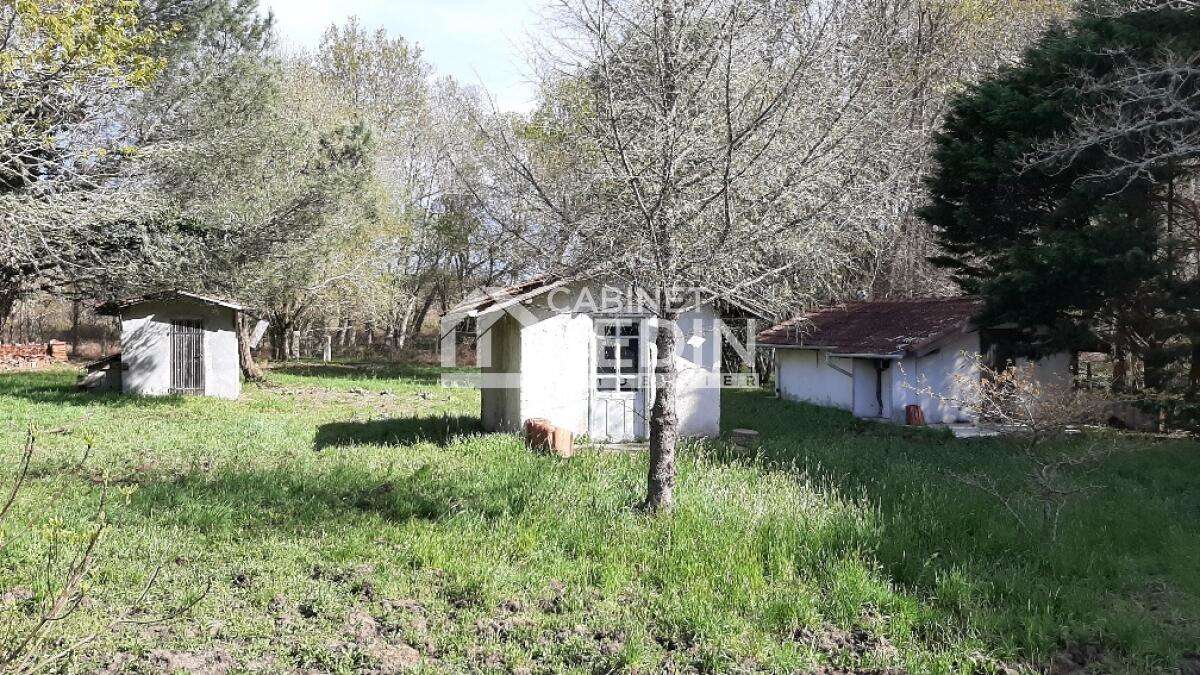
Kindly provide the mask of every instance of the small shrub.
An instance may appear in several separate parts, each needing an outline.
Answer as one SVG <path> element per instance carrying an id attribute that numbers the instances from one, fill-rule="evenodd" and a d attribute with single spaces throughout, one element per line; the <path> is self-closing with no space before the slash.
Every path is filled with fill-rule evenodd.
<path id="1" fill-rule="evenodd" d="M 1039 378 L 1035 362 L 996 369 L 987 365 L 979 355 L 964 355 L 975 363 L 955 375 L 957 397 L 952 399 L 925 387 L 921 393 L 945 400 L 969 412 L 979 425 L 991 428 L 1014 440 L 1029 466 L 1023 485 L 1014 488 L 1000 483 L 991 475 L 981 472 L 947 472 L 953 479 L 991 495 L 1031 534 L 1035 529 L 1022 503 L 1031 499 L 1037 503 L 1050 539 L 1057 540 L 1061 515 L 1067 504 L 1074 498 L 1101 487 L 1084 480 L 1090 471 L 1116 450 L 1117 445 L 1098 436 L 1084 436 L 1084 426 L 1102 421 L 1107 401 L 1093 391 L 1076 389 L 1070 385 L 1048 385 Z M 1083 442 L 1081 447 L 1061 441 L 1077 434 Z"/>

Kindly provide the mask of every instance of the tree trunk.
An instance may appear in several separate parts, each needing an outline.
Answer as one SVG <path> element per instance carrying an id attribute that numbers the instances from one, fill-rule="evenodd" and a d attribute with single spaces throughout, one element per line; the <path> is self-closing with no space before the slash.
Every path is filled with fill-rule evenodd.
<path id="1" fill-rule="evenodd" d="M 80 334 L 81 300 L 72 300 L 71 311 L 71 355 L 77 357 L 79 352 Z"/>
<path id="2" fill-rule="evenodd" d="M 299 360 L 301 357 L 301 340 L 302 334 L 300 330 L 292 330 L 290 337 L 289 356 L 287 357 L 291 360 Z"/>
<path id="3" fill-rule="evenodd" d="M 393 343 L 396 349 L 401 349 L 405 346 L 405 342 L 408 334 L 410 324 L 416 310 L 416 296 L 414 295 L 407 300 L 402 313 L 400 322 L 397 326 L 393 326 L 392 333 Z"/>
<path id="4" fill-rule="evenodd" d="M 664 187 L 659 215 L 648 224 L 658 243 L 659 283 L 657 290 L 659 324 L 656 335 L 657 361 L 655 365 L 656 393 L 650 420 L 650 453 L 645 510 L 652 512 L 665 512 L 673 508 L 675 502 L 676 468 L 675 454 L 678 438 L 678 421 L 676 401 L 676 367 L 674 359 L 677 335 L 676 319 L 678 314 L 668 289 L 677 270 L 677 254 L 674 238 L 673 204 L 670 195 L 678 177 L 669 173 L 662 178 L 669 187 Z M 662 34 L 661 45 L 663 100 L 662 110 L 667 114 L 664 123 L 668 128 L 677 128 L 678 82 L 676 78 L 676 49 L 675 10 L 672 0 L 663 0 L 661 4 Z"/>
<path id="5" fill-rule="evenodd" d="M 1194 332 L 1191 336 L 1191 361 L 1188 380 L 1188 392 L 1187 397 L 1192 401 L 1200 400 L 1200 332 Z"/>
<path id="6" fill-rule="evenodd" d="M 250 322 L 244 313 L 238 312 L 236 316 L 236 323 L 240 369 L 245 380 L 254 382 L 263 380 L 263 373 L 260 367 L 255 363 L 251 348 L 251 335 Z"/>
<path id="7" fill-rule="evenodd" d="M 412 336 L 417 335 L 421 331 L 430 310 L 436 298 L 436 292 L 431 292 L 426 298 L 422 306 L 417 312 L 408 328 L 407 335 Z"/>
<path id="8" fill-rule="evenodd" d="M 269 317 L 270 323 L 269 331 L 271 336 L 272 358 L 277 361 L 286 361 L 288 357 L 288 342 L 290 334 L 290 326 L 286 323 L 277 314 Z"/>
<path id="9" fill-rule="evenodd" d="M 1129 353 L 1123 319 L 1118 319 L 1115 332 L 1111 389 L 1114 394 L 1121 394 L 1126 393 L 1130 372 Z"/>
<path id="10" fill-rule="evenodd" d="M 13 325 L 11 319 L 18 295 L 16 288 L 6 288 L 0 291 L 0 337 L 5 327 L 9 328 L 9 341 L 13 342 Z"/>
<path id="11" fill-rule="evenodd" d="M 674 359 L 677 337 L 673 315 L 660 318 L 655 342 L 658 358 L 655 368 L 656 380 L 656 394 L 651 411 L 650 424 L 650 458 L 646 498 L 643 506 L 647 511 L 660 512 L 671 510 L 675 502 L 674 491 L 676 483 L 676 459 L 675 455 L 678 438 L 678 420 L 676 406 L 676 379 L 677 371 Z"/>

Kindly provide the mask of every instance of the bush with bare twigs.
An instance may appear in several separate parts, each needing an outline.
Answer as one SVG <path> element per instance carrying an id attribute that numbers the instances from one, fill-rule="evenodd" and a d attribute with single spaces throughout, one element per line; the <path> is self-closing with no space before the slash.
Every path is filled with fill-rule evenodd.
<path id="1" fill-rule="evenodd" d="M 1029 465 L 1023 485 L 1013 486 L 1002 485 L 993 476 L 980 472 L 946 472 L 956 481 L 991 495 L 1014 517 L 1022 529 L 1032 534 L 1038 529 L 1036 521 L 1028 515 L 1031 501 L 1042 515 L 1042 524 L 1051 540 L 1057 539 L 1062 511 L 1072 499 L 1104 487 L 1087 481 L 1088 477 L 1118 446 L 1099 433 L 1087 433 L 1087 426 L 1103 421 L 1107 401 L 1095 392 L 1077 389 L 1068 383 L 1049 383 L 1039 376 L 1038 363 L 1031 362 L 999 368 L 991 366 L 975 354 L 973 366 L 955 375 L 955 398 L 946 397 L 925 386 L 920 393 L 947 401 L 970 413 L 980 427 L 997 432 L 1013 443 Z M 1078 438 L 1078 443 L 1050 443 L 1069 436 Z"/>
<path id="2" fill-rule="evenodd" d="M 106 484 L 102 489 L 94 511 L 83 523 L 71 524 L 55 517 L 42 524 L 47 546 L 38 576 L 30 581 L 33 588 L 10 589 L 0 600 L 0 672 L 18 674 L 47 672 L 60 668 L 97 637 L 93 634 L 68 639 L 57 633 L 53 627 L 67 619 L 81 607 L 87 597 L 89 578 L 94 567 L 98 545 L 107 526 L 106 506 L 108 491 Z M 6 529 L 18 503 L 21 492 L 30 475 L 30 468 L 35 451 L 37 435 L 31 426 L 17 464 L 15 474 L 0 506 L 0 558 L 4 555 L 9 540 Z M 109 623 L 110 629 L 132 624 L 160 623 L 182 615 L 200 601 L 207 592 L 193 596 L 168 615 L 147 617 L 143 609 L 147 596 L 156 585 L 161 571 L 159 566 L 149 575 L 138 597 Z M 90 441 L 79 468 L 91 453 Z M 61 429 L 49 433 L 70 433 Z"/>

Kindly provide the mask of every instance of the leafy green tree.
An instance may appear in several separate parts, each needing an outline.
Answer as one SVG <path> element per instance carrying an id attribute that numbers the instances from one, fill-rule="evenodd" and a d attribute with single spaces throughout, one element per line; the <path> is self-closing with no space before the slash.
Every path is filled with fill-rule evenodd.
<path id="1" fill-rule="evenodd" d="M 328 28 L 312 63 L 322 82 L 346 113 L 358 116 L 369 129 L 373 140 L 372 178 L 378 189 L 380 220 L 372 225 L 377 249 L 391 252 L 386 283 L 375 287 L 373 306 L 357 308 L 385 329 L 394 348 L 403 348 L 407 340 L 418 332 L 436 302 L 446 308 L 477 287 L 509 279 L 522 270 L 524 258 L 512 255 L 511 236 L 482 216 L 482 207 L 468 184 L 478 172 L 480 148 L 470 118 L 481 113 L 480 95 L 447 77 L 430 82 L 433 70 L 418 46 L 380 30 L 368 31 L 353 17 L 343 25 Z"/>
<path id="2" fill-rule="evenodd" d="M 132 154 L 124 139 L 112 133 L 113 112 L 156 79 L 164 64 L 154 52 L 158 44 L 170 37 L 170 30 L 141 21 L 139 4 L 134 0 L 5 0 L 0 6 L 0 118 L 0 328 L 22 291 L 32 288 L 57 286 L 106 260 L 116 263 L 121 253 L 141 238 L 133 230 L 108 227 L 132 201 L 115 197 L 113 183 Z"/>
<path id="3" fill-rule="evenodd" d="M 351 111 L 344 110 L 304 59 L 281 61 L 266 56 L 258 68 L 260 88 L 246 97 L 242 108 L 219 92 L 212 92 L 213 104 L 174 121 L 179 126 L 207 130 L 200 134 L 184 134 L 175 154 L 167 154 L 151 175 L 170 204 L 160 213 L 178 233 L 177 244 L 189 252 L 187 263 L 168 269 L 170 285 L 186 285 L 240 300 L 262 311 L 272 322 L 276 337 L 287 336 L 310 320 L 314 307 L 319 307 L 332 277 L 344 278 L 346 266 L 339 264 L 342 243 L 358 239 L 360 228 L 376 216 L 371 191 L 364 190 L 373 149 L 370 131 Z M 243 371 L 249 378 L 258 375 L 247 349 L 243 351 Z M 276 349 L 285 347 L 277 338 Z"/>
<path id="4" fill-rule="evenodd" d="M 22 0 L 0 3 L 0 24 L 8 27 L 0 47 L 0 214 L 0 326 L 18 296 L 37 291 L 88 297 L 118 294 L 170 282 L 184 264 L 193 264 L 209 229 L 206 220 L 179 215 L 203 196 L 196 191 L 212 184 L 193 180 L 195 175 L 216 172 L 245 156 L 235 132 L 262 115 L 273 99 L 279 72 L 269 60 L 270 19 L 259 16 L 255 0 Z"/>

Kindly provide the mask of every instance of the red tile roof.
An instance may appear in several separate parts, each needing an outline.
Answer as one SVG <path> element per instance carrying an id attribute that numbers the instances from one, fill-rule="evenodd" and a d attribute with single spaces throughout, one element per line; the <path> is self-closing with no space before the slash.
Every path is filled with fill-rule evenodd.
<path id="1" fill-rule="evenodd" d="M 761 346 L 820 349 L 836 354 L 899 355 L 919 349 L 948 334 L 966 327 L 981 308 L 982 302 L 976 297 L 947 298 L 853 302 L 809 313 L 776 326 L 759 334 L 758 341 Z"/>

